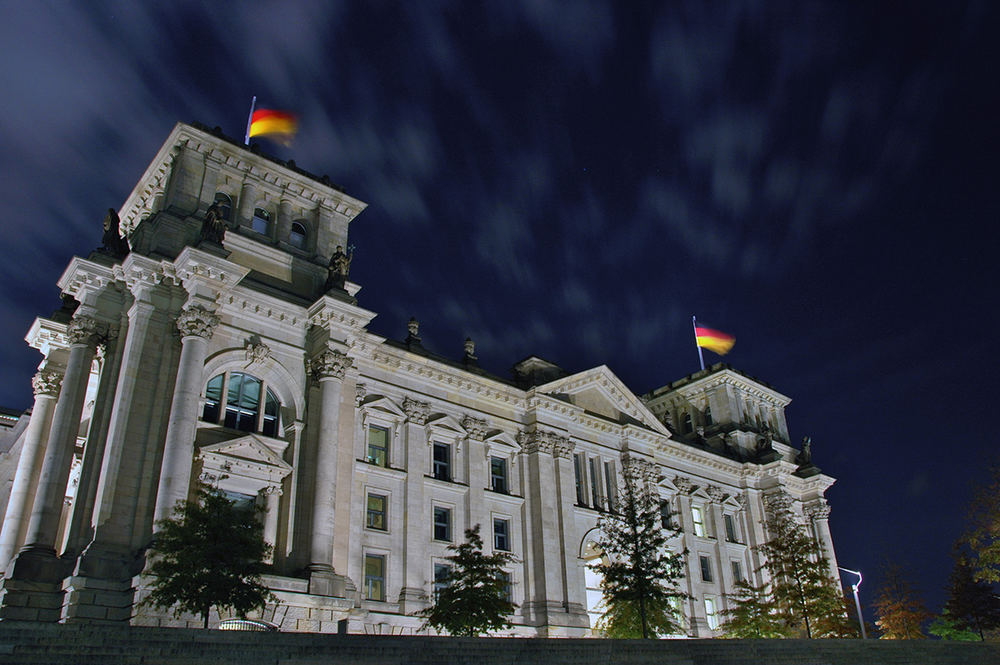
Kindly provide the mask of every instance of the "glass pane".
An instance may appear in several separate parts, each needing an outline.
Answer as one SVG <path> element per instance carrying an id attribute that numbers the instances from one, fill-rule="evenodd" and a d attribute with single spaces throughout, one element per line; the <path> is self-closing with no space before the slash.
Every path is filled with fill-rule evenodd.
<path id="1" fill-rule="evenodd" d="M 207 422 L 218 422 L 219 417 L 224 375 L 220 374 L 210 380 L 206 386 L 205 395 L 205 404 L 203 412 L 202 419 Z"/>
<path id="2" fill-rule="evenodd" d="M 257 411 L 260 405 L 261 389 L 261 382 L 257 379 L 248 375 L 243 375 L 241 396 L 238 404 L 241 408 L 253 411 Z"/>

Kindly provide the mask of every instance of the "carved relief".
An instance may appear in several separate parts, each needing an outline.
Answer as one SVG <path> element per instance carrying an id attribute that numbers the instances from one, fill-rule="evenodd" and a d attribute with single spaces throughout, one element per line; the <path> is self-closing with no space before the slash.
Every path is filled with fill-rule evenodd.
<path id="1" fill-rule="evenodd" d="M 96 347 L 106 331 L 106 326 L 95 318 L 85 315 L 76 315 L 70 322 L 67 331 L 67 335 L 70 345 L 85 344 Z"/>
<path id="2" fill-rule="evenodd" d="M 367 386 L 363 383 L 357 383 L 355 391 L 355 397 L 356 405 L 360 407 L 362 403 L 367 395 Z"/>
<path id="3" fill-rule="evenodd" d="M 546 431 L 525 432 L 521 431 L 516 437 L 517 442 L 521 445 L 524 454 L 529 454 L 541 452 L 563 458 L 569 458 L 575 446 L 569 437 Z"/>
<path id="4" fill-rule="evenodd" d="M 829 518 L 830 513 L 830 509 L 829 505 L 823 502 L 817 502 L 806 507 L 805 513 L 813 520 L 824 520 Z"/>
<path id="5" fill-rule="evenodd" d="M 346 354 L 336 351 L 328 350 L 319 354 L 312 359 L 309 365 L 309 369 L 316 380 L 324 378 L 330 378 L 343 379 L 347 371 L 352 365 L 352 361 Z"/>
<path id="6" fill-rule="evenodd" d="M 689 494 L 696 488 L 690 478 L 682 476 L 675 476 L 674 483 L 680 493 Z"/>
<path id="7" fill-rule="evenodd" d="M 32 384 L 35 395 L 45 395 L 54 397 L 58 395 L 63 377 L 61 373 L 50 370 L 41 370 L 32 379 Z"/>
<path id="8" fill-rule="evenodd" d="M 182 337 L 195 336 L 210 340 L 219 321 L 219 317 L 212 311 L 199 305 L 195 305 L 182 310 L 177 319 L 177 327 Z"/>
<path id="9" fill-rule="evenodd" d="M 486 435 L 488 426 L 486 420 L 467 416 L 461 420 L 462 427 L 467 431 L 469 438 L 480 441 L 484 440 Z"/>
<path id="10" fill-rule="evenodd" d="M 725 499 L 726 494 L 721 488 L 714 486 L 709 486 L 705 489 L 710 498 L 715 502 L 721 503 Z"/>
<path id="11" fill-rule="evenodd" d="M 575 446 L 575 445 L 569 437 L 559 436 L 554 435 L 553 448 L 553 453 L 556 458 L 568 459 L 572 456 Z"/>
<path id="12" fill-rule="evenodd" d="M 423 426 L 425 424 L 430 414 L 429 403 L 418 401 L 407 397 L 403 399 L 402 408 L 406 414 L 409 421 L 414 424 Z"/>
<path id="13" fill-rule="evenodd" d="M 247 340 L 245 347 L 245 355 L 247 362 L 245 369 L 256 363 L 262 362 L 271 355 L 271 348 L 267 345 L 256 336 L 254 338 Z"/>
<path id="14" fill-rule="evenodd" d="M 659 475 L 657 467 L 655 464 L 647 460 L 630 456 L 623 456 L 623 466 L 631 472 L 635 473 L 637 477 L 647 483 L 653 483 L 657 482 Z"/>

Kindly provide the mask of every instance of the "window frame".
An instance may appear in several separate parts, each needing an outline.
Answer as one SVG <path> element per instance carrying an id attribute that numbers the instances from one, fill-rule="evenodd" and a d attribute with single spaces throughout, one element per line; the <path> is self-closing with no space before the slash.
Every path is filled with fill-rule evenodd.
<path id="1" fill-rule="evenodd" d="M 585 455 L 582 453 L 576 453 L 574 456 L 574 469 L 576 485 L 576 496 L 578 505 L 583 506 L 588 506 L 586 493 L 586 478 Z"/>
<path id="2" fill-rule="evenodd" d="M 617 509 L 617 494 L 616 490 L 617 486 L 616 470 L 613 460 L 604 460 L 604 479 L 606 491 L 606 498 L 608 510 L 614 513 Z"/>
<path id="3" fill-rule="evenodd" d="M 508 460 L 504 457 L 495 455 L 491 455 L 489 459 L 490 483 L 490 488 L 493 492 L 506 495 L 510 493 L 510 488 L 508 468 Z M 502 474 L 495 474 L 495 466 L 496 462 L 500 464 L 502 468 Z"/>
<path id="4" fill-rule="evenodd" d="M 387 560 L 388 556 L 384 553 L 365 552 L 363 566 L 364 592 L 364 600 L 378 602 L 385 602 L 386 597 Z M 369 560 L 380 562 L 381 570 L 381 576 L 377 577 L 369 574 Z M 372 580 L 378 580 L 380 584 L 379 588 L 381 593 L 379 597 L 373 597 L 372 592 Z"/>
<path id="5" fill-rule="evenodd" d="M 451 575 L 452 567 L 450 564 L 437 562 L 432 562 L 432 597 L 436 603 L 440 592 L 450 586 L 445 580 L 446 576 Z"/>
<path id="6" fill-rule="evenodd" d="M 735 516 L 730 513 L 724 513 L 723 516 L 724 524 L 724 528 L 726 536 L 726 541 L 732 543 L 739 543 L 739 535 L 737 529 Z"/>
<path id="7" fill-rule="evenodd" d="M 251 219 L 251 230 L 263 236 L 270 237 L 272 236 L 274 214 L 266 208 L 259 205 L 253 208 Z M 258 226 L 258 220 L 264 221 L 263 232 Z M 257 214 L 262 212 L 263 215 Z"/>
<path id="8" fill-rule="evenodd" d="M 735 559 L 731 559 L 731 571 L 733 575 L 733 582 L 736 583 L 743 581 L 745 579 L 743 575 L 741 562 Z"/>
<path id="9" fill-rule="evenodd" d="M 365 528 L 381 532 L 389 532 L 389 527 L 388 513 L 389 505 L 389 496 L 375 491 L 366 491 L 365 516 Z M 381 511 L 373 511 L 371 504 L 373 498 L 382 499 Z M 382 527 L 373 524 L 373 516 L 381 516 Z"/>
<path id="10" fill-rule="evenodd" d="M 695 505 L 691 505 L 692 521 L 692 529 L 695 536 L 704 538 L 706 535 L 704 516 L 704 512 L 701 506 Z"/>
<path id="11" fill-rule="evenodd" d="M 713 596 L 704 596 L 704 605 L 706 617 L 706 623 L 709 629 L 714 631 L 719 629 L 718 606 Z"/>
<path id="12" fill-rule="evenodd" d="M 500 516 L 493 516 L 493 547 L 495 551 L 512 552 L 512 544 L 511 521 L 509 518 Z M 503 525 L 503 531 L 502 536 L 503 542 L 501 545 L 501 534 L 497 528 L 498 523 Z"/>
<path id="13" fill-rule="evenodd" d="M 706 555 L 699 555 L 699 564 L 701 575 L 701 581 L 707 583 L 714 583 L 714 577 L 711 562 L 711 557 Z"/>
<path id="14" fill-rule="evenodd" d="M 228 429 L 258 434 L 271 438 L 281 438 L 281 400 L 271 388 L 266 379 L 238 370 L 225 370 L 206 381 L 203 391 L 202 407 L 199 419 L 203 422 L 222 426 Z M 239 404 L 243 396 L 247 378 L 259 383 L 256 412 L 252 412 L 248 408 Z M 230 393 L 234 374 L 241 376 L 237 405 L 230 405 Z M 222 376 L 217 398 L 210 398 L 211 384 Z M 252 413 L 252 428 L 241 427 L 240 423 L 246 418 L 250 417 Z M 235 415 L 234 425 L 229 423 L 230 411 Z M 210 410 L 214 413 L 214 418 L 209 418 Z"/>
<path id="15" fill-rule="evenodd" d="M 217 205 L 219 210 L 219 216 L 222 220 L 227 222 L 231 220 L 233 205 L 233 198 L 227 193 L 223 191 L 217 191 L 214 196 L 213 201 L 213 205 Z"/>
<path id="16" fill-rule="evenodd" d="M 388 427 L 378 424 L 369 423 L 366 428 L 365 439 L 365 461 L 370 464 L 383 468 L 389 468 L 390 464 L 390 454 L 392 435 L 392 430 Z M 371 434 L 374 429 L 385 434 L 384 448 L 381 448 L 383 455 L 382 463 L 377 462 L 377 456 L 373 459 L 371 452 L 373 447 Z M 378 446 L 374 447 L 379 450 Z"/>
<path id="17" fill-rule="evenodd" d="M 452 482 L 453 477 L 452 470 L 452 444 L 440 441 L 432 441 L 432 455 L 431 459 L 432 463 L 432 475 L 435 479 L 447 482 Z M 437 454 L 438 450 L 445 450 L 445 459 L 439 460 Z M 443 469 L 443 473 L 439 473 L 439 469 Z"/>
<path id="18" fill-rule="evenodd" d="M 288 243 L 293 247 L 299 250 L 303 251 L 307 250 L 309 239 L 309 228 L 305 219 L 300 218 L 292 221 L 289 228 Z M 301 233 L 296 231 L 296 227 L 301 228 Z M 295 238 L 300 238 L 300 241 L 292 240 Z"/>
<path id="19" fill-rule="evenodd" d="M 449 507 L 437 505 L 433 505 L 432 512 L 432 539 L 437 542 L 452 542 L 453 531 L 452 527 L 453 521 L 453 510 Z M 439 513 L 447 518 L 442 523 L 438 518 Z M 444 530 L 444 538 L 439 537 L 439 528 Z"/>

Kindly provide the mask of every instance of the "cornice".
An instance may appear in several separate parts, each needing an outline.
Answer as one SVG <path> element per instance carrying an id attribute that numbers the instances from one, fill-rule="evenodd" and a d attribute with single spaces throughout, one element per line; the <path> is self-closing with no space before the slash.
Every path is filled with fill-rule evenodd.
<path id="1" fill-rule="evenodd" d="M 78 300 L 82 300 L 81 292 L 89 288 L 99 290 L 103 289 L 111 285 L 117 280 L 116 272 L 121 267 L 117 265 L 113 268 L 74 256 L 58 281 L 58 285 L 62 291 L 71 295 Z"/>
<path id="2" fill-rule="evenodd" d="M 663 394 L 652 397 L 650 401 L 672 401 L 678 397 L 688 401 L 697 396 L 719 386 L 732 386 L 756 398 L 781 408 L 786 407 L 792 399 L 730 370 L 722 370 L 707 377 L 679 387 Z"/>
<path id="3" fill-rule="evenodd" d="M 69 341 L 66 324 L 39 317 L 33 323 L 25 337 L 29 346 L 38 350 L 47 357 L 52 350 L 59 349 L 68 349 Z"/>

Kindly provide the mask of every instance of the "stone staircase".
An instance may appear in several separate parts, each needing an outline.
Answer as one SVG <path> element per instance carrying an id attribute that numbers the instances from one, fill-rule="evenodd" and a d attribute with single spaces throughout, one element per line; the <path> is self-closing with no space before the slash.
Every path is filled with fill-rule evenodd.
<path id="1" fill-rule="evenodd" d="M 0 621 L 0 664 L 18 665 L 362 665 L 574 665 L 578 664 L 655 665 L 1000 665 L 1000 643 L 963 643 L 932 641 L 788 640 L 631 640 L 408 637 L 290 633 L 265 633 L 84 624 L 44 624 Z"/>

